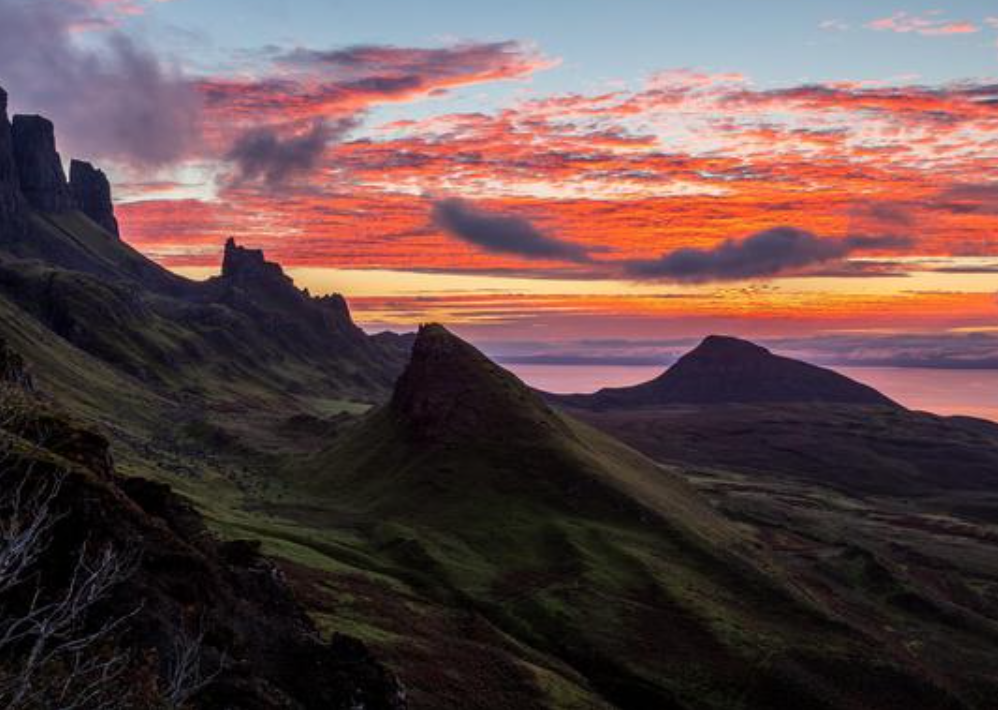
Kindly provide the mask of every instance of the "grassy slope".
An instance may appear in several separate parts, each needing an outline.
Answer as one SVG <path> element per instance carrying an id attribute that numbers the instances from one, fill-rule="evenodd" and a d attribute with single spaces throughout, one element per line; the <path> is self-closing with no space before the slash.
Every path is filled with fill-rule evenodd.
<path id="1" fill-rule="evenodd" d="M 989 491 L 998 486 L 998 424 L 962 417 L 943 417 L 908 410 L 835 404 L 733 405 L 715 406 L 679 406 L 639 409 L 612 409 L 603 411 L 569 410 L 592 425 L 624 441 L 658 461 L 679 462 L 810 481 L 851 491 L 908 496 L 946 489 Z"/>
<path id="2" fill-rule="evenodd" d="M 836 607 L 841 617 L 933 673 L 957 679 L 962 698 L 986 708 L 998 687 L 993 661 L 998 648 L 998 498 L 993 491 L 998 462 L 998 426 L 964 418 L 942 418 L 922 413 L 843 407 L 745 405 L 719 408 L 672 407 L 656 410 L 579 413 L 658 460 L 684 465 L 693 483 L 733 518 L 747 524 L 810 595 Z"/>
<path id="3" fill-rule="evenodd" d="M 321 456 L 322 465 L 294 466 L 286 477 L 273 475 L 278 459 L 255 450 L 267 420 L 256 422 L 247 410 L 216 411 L 210 421 L 224 436 L 206 425 L 179 436 L 185 410 L 62 341 L 0 300 L 0 328 L 30 359 L 42 387 L 82 416 L 102 422 L 112 432 L 121 470 L 166 480 L 197 503 L 221 535 L 262 539 L 265 551 L 282 559 L 317 617 L 329 631 L 351 632 L 370 642 L 397 667 L 410 686 L 416 708 L 603 708 L 609 697 L 662 707 L 691 698 L 691 707 L 718 708 L 753 707 L 744 697 L 768 691 L 743 671 L 800 662 L 800 658 L 843 656 L 854 644 L 792 603 L 760 615 L 760 602 L 773 609 L 770 583 L 753 574 L 730 573 L 743 563 L 736 556 L 710 554 L 717 544 L 739 540 L 739 531 L 691 500 L 685 485 L 621 445 L 571 420 L 562 420 L 570 434 L 554 447 L 540 439 L 511 459 L 506 450 L 475 446 L 421 455 L 410 449 L 397 423 L 378 412 L 361 428 L 343 435 Z M 581 488 L 562 500 L 563 485 L 549 486 L 536 475 L 553 469 L 589 472 L 586 477 L 643 499 L 679 526 L 658 526 L 626 506 L 592 506 Z"/>
<path id="4" fill-rule="evenodd" d="M 830 687 L 821 679 L 838 663 L 857 676 L 892 675 L 863 641 L 789 591 L 795 587 L 751 553 L 738 529 L 702 504 L 678 476 L 580 423 L 528 404 L 516 410 L 523 419 L 491 420 L 482 412 L 488 431 L 517 433 L 515 437 L 468 434 L 427 445 L 392 407 L 381 409 L 323 453 L 288 472 L 302 487 L 271 512 L 331 531 L 351 531 L 353 547 L 379 561 L 379 572 L 404 583 L 421 597 L 447 606 L 473 610 L 523 646 L 568 666 L 584 679 L 575 689 L 595 702 L 602 698 L 623 707 L 797 707 L 820 696 L 830 698 L 829 707 L 850 707 L 850 690 Z M 474 394 L 500 409 L 521 399 L 505 378 Z M 872 682 L 891 685 L 883 676 Z"/>

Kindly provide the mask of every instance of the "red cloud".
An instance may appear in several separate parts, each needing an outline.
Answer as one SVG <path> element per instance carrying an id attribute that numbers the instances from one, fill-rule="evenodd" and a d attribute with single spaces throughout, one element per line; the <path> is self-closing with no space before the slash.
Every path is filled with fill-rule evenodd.
<path id="1" fill-rule="evenodd" d="M 296 50 L 276 58 L 282 77 L 258 79 L 211 79 L 199 85 L 209 107 L 221 118 L 246 122 L 288 121 L 357 112 L 377 104 L 404 101 L 430 96 L 458 87 L 496 81 L 522 78 L 554 64 L 552 60 L 517 42 L 467 43 L 435 49 L 382 46 L 363 46 L 330 51 Z"/>
<path id="2" fill-rule="evenodd" d="M 688 73 L 663 74 L 642 90 L 585 95 L 571 94 L 523 101 L 493 113 L 461 113 L 385 124 L 361 139 L 329 145 L 312 180 L 276 195 L 256 184 L 225 187 L 208 229 L 197 228 L 198 209 L 170 210 L 155 202 L 127 206 L 121 213 L 124 229 L 173 264 L 215 264 L 222 233 L 242 233 L 287 264 L 530 275 L 553 274 L 582 279 L 619 272 L 624 263 L 687 247 L 710 249 L 730 238 L 787 225 L 832 238 L 861 233 L 899 237 L 877 259 L 913 254 L 996 253 L 998 226 L 993 189 L 942 192 L 946 185 L 978 185 L 982 175 L 998 174 L 998 88 L 984 83 L 934 87 L 841 84 L 758 90 L 735 76 L 710 81 Z M 483 211 L 519 215 L 544 232 L 593 253 L 593 262 L 540 266 L 514 253 L 484 253 L 445 234 L 431 224 L 431 203 L 449 197 L 472 198 Z M 942 297 L 919 307 L 943 309 Z M 197 245 L 185 253 L 184 241 Z"/>

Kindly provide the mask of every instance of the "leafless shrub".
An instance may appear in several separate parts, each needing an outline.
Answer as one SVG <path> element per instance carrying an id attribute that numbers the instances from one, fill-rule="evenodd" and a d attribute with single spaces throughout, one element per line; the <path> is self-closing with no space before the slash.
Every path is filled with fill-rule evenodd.
<path id="1" fill-rule="evenodd" d="M 54 528 L 63 518 L 56 505 L 67 474 L 49 463 L 42 472 L 32 448 L 42 451 L 43 442 L 28 443 L 13 436 L 9 430 L 21 414 L 0 391 L 0 704 L 10 710 L 56 708 L 61 710 L 110 709 L 127 707 L 128 699 L 117 681 L 128 666 L 128 656 L 114 646 L 115 637 L 136 610 L 96 620 L 91 612 L 135 569 L 136 557 L 108 545 L 96 548 L 84 539 L 77 548 L 67 580 L 54 590 L 39 570 L 39 563 L 50 549 Z"/>
<path id="2" fill-rule="evenodd" d="M 178 633 L 174 634 L 172 652 L 168 658 L 164 675 L 162 693 L 168 707 L 177 709 L 185 707 L 188 701 L 214 680 L 224 668 L 226 660 L 223 655 L 214 671 L 205 673 L 204 668 L 203 649 L 205 633 L 203 619 L 196 633 L 188 633 L 181 623 Z"/>
<path id="3" fill-rule="evenodd" d="M 134 684 L 136 669 L 153 673 L 148 659 L 118 645 L 123 631 L 142 606 L 109 613 L 107 603 L 115 587 L 128 579 L 138 568 L 138 555 L 110 544 L 96 545 L 82 538 L 59 575 L 44 571 L 58 527 L 68 515 L 62 505 L 69 476 L 46 446 L 54 432 L 47 432 L 32 411 L 33 399 L 18 383 L 0 382 L 0 707 L 13 710 L 181 710 L 223 671 L 226 661 L 223 655 L 214 671 L 207 672 L 203 651 L 205 634 L 203 618 L 194 632 L 189 632 L 181 619 L 171 636 L 172 646 L 162 657 L 158 676 L 143 676 L 148 683 L 141 691 Z M 27 428 L 31 432 L 29 441 L 19 435 Z"/>

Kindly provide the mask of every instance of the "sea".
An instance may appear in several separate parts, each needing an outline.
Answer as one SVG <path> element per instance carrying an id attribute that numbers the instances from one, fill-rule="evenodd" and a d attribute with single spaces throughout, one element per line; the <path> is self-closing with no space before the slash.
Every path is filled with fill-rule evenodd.
<path id="1" fill-rule="evenodd" d="M 834 369 L 851 378 L 871 386 L 909 408 L 944 415 L 965 415 L 998 421 L 998 370 L 981 370 L 869 367 L 839 367 Z M 665 369 L 657 366 L 581 365 L 516 364 L 505 366 L 530 385 L 553 393 L 589 393 L 604 387 L 616 387 L 637 384 L 653 378 Z"/>

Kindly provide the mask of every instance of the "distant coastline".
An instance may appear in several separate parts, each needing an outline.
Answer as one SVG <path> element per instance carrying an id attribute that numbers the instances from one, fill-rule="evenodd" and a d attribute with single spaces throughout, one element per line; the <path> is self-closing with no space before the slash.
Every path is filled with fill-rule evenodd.
<path id="1" fill-rule="evenodd" d="M 971 368 L 859 366 L 840 367 L 832 366 L 835 370 L 874 387 L 912 409 L 927 411 L 946 416 L 973 416 L 998 422 L 998 368 Z M 557 393 L 578 393 L 591 392 L 601 388 L 633 385 L 653 378 L 666 369 L 665 365 L 642 362 L 597 362 L 593 359 L 567 358 L 561 359 L 509 358 L 499 360 L 531 386 Z"/>

